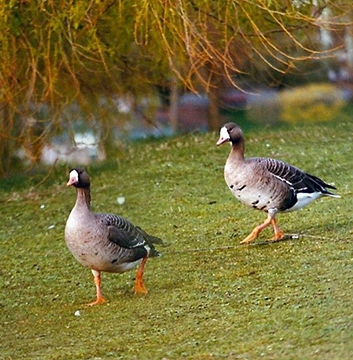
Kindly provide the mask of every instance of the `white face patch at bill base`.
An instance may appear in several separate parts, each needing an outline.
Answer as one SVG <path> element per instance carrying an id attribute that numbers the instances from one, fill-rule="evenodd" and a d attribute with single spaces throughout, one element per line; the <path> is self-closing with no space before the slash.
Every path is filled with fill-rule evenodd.
<path id="1" fill-rule="evenodd" d="M 217 143 L 217 145 L 223 144 L 225 142 L 230 140 L 230 137 L 228 131 L 226 127 L 222 127 L 220 130 L 220 137 Z"/>
<path id="2" fill-rule="evenodd" d="M 69 180 L 67 184 L 67 185 L 71 185 L 77 183 L 79 180 L 79 175 L 77 171 L 78 170 L 72 170 L 69 175 Z"/>

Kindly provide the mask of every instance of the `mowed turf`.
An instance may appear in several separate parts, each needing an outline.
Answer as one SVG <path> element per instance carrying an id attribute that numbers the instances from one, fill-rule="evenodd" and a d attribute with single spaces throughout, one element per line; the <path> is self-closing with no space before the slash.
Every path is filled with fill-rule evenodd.
<path id="1" fill-rule="evenodd" d="M 172 139 L 151 140 L 128 145 L 106 163 L 87 167 L 91 180 L 93 211 L 118 213 L 149 232 L 164 239 L 168 246 L 158 248 L 164 255 L 148 260 L 145 271 L 145 283 L 149 291 L 147 295 L 133 295 L 135 271 L 120 275 L 103 273 L 102 281 L 103 293 L 109 303 L 93 307 L 83 305 L 95 299 L 95 289 L 91 272 L 79 264 L 67 250 L 64 240 L 64 226 L 69 213 L 75 202 L 75 190 L 65 186 L 70 168 L 79 164 L 58 165 L 47 181 L 41 184 L 44 174 L 1 181 L 0 199 L 1 277 L 0 310 L 1 328 L 0 359 L 275 359 L 351 359 L 353 355 L 353 303 L 352 158 L 353 123 L 343 120 L 330 124 L 297 125 L 289 128 L 245 131 L 247 156 L 264 156 L 282 159 L 337 186 L 341 199 L 322 198 L 298 212 L 278 215 L 280 228 L 294 237 L 289 240 L 273 243 L 267 241 L 272 235 L 272 229 L 265 230 L 253 244 L 243 246 L 238 244 L 254 227 L 265 219 L 266 214 L 246 207 L 233 198 L 223 179 L 223 167 L 229 152 L 229 146 L 216 147 L 217 133 L 187 135 Z M 118 205 L 117 198 L 124 196 L 124 205 Z"/>

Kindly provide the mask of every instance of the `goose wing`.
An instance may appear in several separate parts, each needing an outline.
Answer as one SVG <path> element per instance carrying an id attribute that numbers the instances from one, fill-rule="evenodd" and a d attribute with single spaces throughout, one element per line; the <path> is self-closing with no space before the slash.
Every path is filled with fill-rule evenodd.
<path id="1" fill-rule="evenodd" d="M 146 246 L 146 240 L 143 234 L 139 229 L 130 222 L 124 218 L 120 216 L 112 214 L 97 214 L 98 219 L 106 225 L 108 229 L 108 239 L 112 242 L 124 248 L 130 249 L 140 247 Z"/>
<path id="2" fill-rule="evenodd" d="M 327 188 L 336 189 L 335 187 L 325 182 L 321 179 L 315 176 L 306 173 L 294 166 L 279 160 L 268 158 L 260 158 L 257 160 L 263 164 L 269 172 L 279 179 L 284 182 L 296 192 L 294 193 L 321 193 L 324 195 L 335 195 L 327 190 Z"/>

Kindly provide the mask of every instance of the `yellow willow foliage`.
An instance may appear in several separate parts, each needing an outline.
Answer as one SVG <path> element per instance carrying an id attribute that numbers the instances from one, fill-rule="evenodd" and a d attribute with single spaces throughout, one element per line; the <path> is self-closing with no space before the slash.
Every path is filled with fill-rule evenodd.
<path id="1" fill-rule="evenodd" d="M 136 7 L 135 40 L 146 48 L 155 47 L 157 43 L 163 47 L 170 67 L 186 85 L 192 88 L 195 83 L 195 78 L 202 82 L 206 89 L 214 85 L 214 78 L 222 76 L 235 87 L 240 88 L 237 76 L 246 75 L 250 77 L 257 77 L 256 69 L 265 67 L 270 72 L 285 74 L 296 69 L 296 63 L 316 59 L 331 55 L 341 44 L 323 49 L 320 38 L 320 31 L 324 29 L 335 32 L 351 24 L 352 4 L 348 1 L 264 1 L 244 0 L 240 1 L 168 0 L 157 0 L 153 1 L 139 1 Z"/>
<path id="2" fill-rule="evenodd" d="M 316 0 L 311 1 L 229 0 L 79 0 L 0 0 L 0 176 L 5 176 L 12 164 L 11 160 L 18 149 L 23 147 L 33 163 L 37 163 L 43 145 L 53 136 L 59 132 L 71 133 L 75 117 L 79 117 L 89 126 L 96 126 L 104 133 L 109 134 L 109 129 L 114 126 L 118 118 L 114 109 L 116 97 L 122 94 L 131 93 L 135 96 L 143 96 L 153 91 L 154 85 L 166 85 L 173 75 L 185 86 L 195 90 L 212 90 L 224 80 L 240 89 L 239 77 L 258 78 L 260 72 L 284 74 L 296 70 L 296 63 L 331 55 L 343 42 L 322 49 L 318 34 L 322 29 L 339 34 L 341 30 L 350 25 L 352 10 L 351 0 L 341 1 Z M 63 117 L 62 109 L 74 104 L 81 110 Z"/>
<path id="3" fill-rule="evenodd" d="M 150 58 L 135 43 L 133 33 L 134 9 L 132 5 L 124 6 L 123 2 L 102 0 L 103 1 L 51 1 L 10 1 L 0 0 L 1 21 L 0 26 L 0 104 L 0 176 L 4 176 L 11 165 L 11 158 L 19 147 L 23 148 L 27 157 L 34 163 L 38 162 L 43 145 L 58 132 L 72 133 L 72 127 L 76 119 L 82 117 L 87 125 L 99 127 L 101 132 L 109 133 L 109 127 L 117 121 L 116 96 L 128 92 L 142 94 L 155 83 L 159 81 L 154 79 Z M 62 110 L 76 104 L 80 111 L 65 116 Z M 156 76 L 164 77 L 166 73 L 164 68 L 161 76 L 156 72 Z"/>

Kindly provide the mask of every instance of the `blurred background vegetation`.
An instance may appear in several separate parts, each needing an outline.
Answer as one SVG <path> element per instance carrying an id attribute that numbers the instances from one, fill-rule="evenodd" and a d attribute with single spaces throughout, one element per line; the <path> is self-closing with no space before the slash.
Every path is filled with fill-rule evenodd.
<path id="1" fill-rule="evenodd" d="M 325 121 L 335 119 L 337 113 L 350 106 L 352 95 L 353 63 L 353 6 L 351 1 L 310 0 L 306 1 L 241 1 L 181 0 L 177 1 L 149 0 L 120 1 L 116 0 L 48 1 L 9 0 L 0 2 L 1 21 L 0 26 L 0 83 L 0 177 L 6 177 L 13 173 L 34 168 L 40 164 L 54 164 L 58 160 L 87 163 L 95 159 L 102 160 L 118 150 L 125 138 L 134 139 L 149 136 L 169 136 L 179 132 L 217 130 L 224 121 L 236 117 L 240 122 L 272 125 L 280 122 Z"/>

